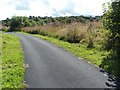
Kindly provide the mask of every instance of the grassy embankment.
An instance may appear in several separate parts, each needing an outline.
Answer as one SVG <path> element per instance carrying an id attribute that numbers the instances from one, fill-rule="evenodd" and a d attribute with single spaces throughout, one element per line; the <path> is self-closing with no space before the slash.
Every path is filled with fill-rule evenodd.
<path id="1" fill-rule="evenodd" d="M 89 50 L 86 46 L 78 44 L 72 43 L 67 42 L 59 40 L 55 38 L 47 36 L 37 35 L 38 34 L 34 35 L 32 35 L 40 38 L 41 38 L 50 42 L 51 42 L 57 46 L 61 47 L 70 52 L 79 57 L 81 57 L 88 61 L 88 62 L 96 65 L 99 66 L 103 60 L 104 57 L 105 59 L 106 55 L 108 55 L 108 52 L 104 51 L 101 51 L 96 48 L 90 49 Z"/>
<path id="2" fill-rule="evenodd" d="M 22 48 L 19 40 L 16 36 L 8 34 L 5 34 L 3 33 L 0 39 L 3 39 L 1 40 L 0 41 L 2 48 L 2 54 L 1 52 L 2 56 L 1 54 L 2 60 L 1 64 L 2 66 L 2 71 L 1 70 L 0 72 L 2 72 L 2 79 L 1 87 L 4 88 L 22 88 L 26 85 L 23 83 L 24 77 L 24 72 L 25 72 L 23 64 L 23 57 Z"/>

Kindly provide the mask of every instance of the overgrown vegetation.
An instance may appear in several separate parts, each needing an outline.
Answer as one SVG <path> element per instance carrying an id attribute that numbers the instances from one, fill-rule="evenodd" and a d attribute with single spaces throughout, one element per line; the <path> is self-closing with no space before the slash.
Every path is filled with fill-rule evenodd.
<path id="1" fill-rule="evenodd" d="M 102 48 L 103 45 L 108 36 L 108 32 L 101 27 L 101 22 L 97 22 L 96 21 L 92 22 L 88 22 L 84 24 L 80 23 L 73 23 L 66 25 L 58 26 L 48 25 L 42 26 L 30 27 L 26 27 L 22 28 L 22 31 L 27 32 L 33 34 L 39 34 L 44 36 L 48 36 L 56 38 L 60 40 L 66 41 L 72 43 L 79 43 L 84 45 L 88 47 L 89 48 L 98 47 Z"/>
<path id="2" fill-rule="evenodd" d="M 104 64 L 108 65 L 107 70 L 112 73 L 119 77 L 120 77 L 120 66 L 119 68 L 120 64 L 120 18 L 119 20 L 120 14 L 120 1 L 115 0 L 109 5 L 108 12 L 107 9 L 103 17 L 103 23 L 104 27 L 108 30 L 110 35 L 109 36 L 107 40 L 106 47 L 105 45 L 106 50 L 110 51 L 110 53 L 105 59 L 103 63 Z"/>
<path id="3" fill-rule="evenodd" d="M 18 38 L 15 36 L 8 34 L 4 34 L 3 32 L 2 37 L 2 39 L 4 40 L 0 41 L 2 44 L 2 65 L 1 63 L 2 67 L 2 71 L 1 69 L 0 72 L 2 72 L 2 81 L 1 86 L 3 89 L 6 88 L 23 88 L 25 86 L 23 82 L 24 78 L 24 72 L 25 72 L 23 64 L 23 57 L 22 48 Z"/>

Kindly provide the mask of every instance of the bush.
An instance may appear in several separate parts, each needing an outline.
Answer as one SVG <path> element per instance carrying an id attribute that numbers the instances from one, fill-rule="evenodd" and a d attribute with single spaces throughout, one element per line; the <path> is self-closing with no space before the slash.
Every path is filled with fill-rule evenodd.
<path id="1" fill-rule="evenodd" d="M 9 31 L 17 31 L 21 30 L 23 26 L 21 17 L 13 17 L 10 22 L 10 27 Z"/>
<path id="2" fill-rule="evenodd" d="M 89 38 L 89 40 L 87 48 L 92 49 L 90 48 L 94 48 L 93 41 L 93 39 Z"/>

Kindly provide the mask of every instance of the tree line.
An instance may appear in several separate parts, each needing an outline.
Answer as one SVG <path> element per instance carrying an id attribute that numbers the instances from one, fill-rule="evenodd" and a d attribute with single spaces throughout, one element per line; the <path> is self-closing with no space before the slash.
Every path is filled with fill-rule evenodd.
<path id="1" fill-rule="evenodd" d="M 28 27 L 41 26 L 50 24 L 53 25 L 57 26 L 65 24 L 69 24 L 71 23 L 78 22 L 85 23 L 89 21 L 94 21 L 94 20 L 98 21 L 101 20 L 101 16 L 94 16 L 96 17 L 88 16 L 72 16 L 58 17 L 50 17 L 44 16 L 46 17 L 35 16 L 31 16 L 27 17 L 23 16 L 13 16 L 11 19 L 7 18 L 6 20 L 2 20 L 2 25 L 5 26 L 10 27 L 10 29 L 8 30 L 13 31 L 19 30 L 23 27 Z"/>

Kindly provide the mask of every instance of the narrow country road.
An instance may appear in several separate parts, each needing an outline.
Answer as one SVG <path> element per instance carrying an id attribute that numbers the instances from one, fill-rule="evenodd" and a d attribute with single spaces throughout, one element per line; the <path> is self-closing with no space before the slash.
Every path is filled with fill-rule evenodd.
<path id="1" fill-rule="evenodd" d="M 18 36 L 19 37 L 23 47 L 25 63 L 29 65 L 30 66 L 26 69 L 25 78 L 26 84 L 28 84 L 29 88 L 105 88 L 107 87 L 105 83 L 107 79 L 107 76 L 100 72 L 98 68 L 94 67 L 94 66 L 87 63 L 86 61 L 78 59 L 78 58 L 74 56 L 62 49 L 55 46 L 48 42 L 38 38 L 28 35 L 16 33 L 13 33 L 13 34 Z"/>

